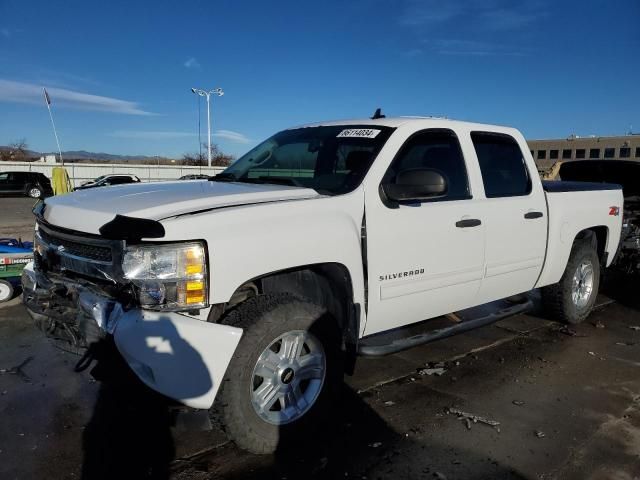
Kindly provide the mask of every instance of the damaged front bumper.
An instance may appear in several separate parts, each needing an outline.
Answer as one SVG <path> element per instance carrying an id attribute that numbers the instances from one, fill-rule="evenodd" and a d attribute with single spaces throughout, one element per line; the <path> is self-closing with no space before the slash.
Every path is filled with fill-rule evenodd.
<path id="1" fill-rule="evenodd" d="M 37 270 L 31 262 L 23 270 L 23 301 L 34 320 L 47 334 L 63 338 L 81 348 L 85 348 L 105 337 L 112 336 L 118 350 L 129 366 L 144 383 L 155 391 L 191 407 L 205 409 L 211 407 L 230 361 L 242 335 L 242 329 L 203 321 L 174 312 L 156 312 L 135 308 L 125 309 L 121 303 L 102 292 L 90 283 L 66 278 L 58 275 L 47 275 Z"/>

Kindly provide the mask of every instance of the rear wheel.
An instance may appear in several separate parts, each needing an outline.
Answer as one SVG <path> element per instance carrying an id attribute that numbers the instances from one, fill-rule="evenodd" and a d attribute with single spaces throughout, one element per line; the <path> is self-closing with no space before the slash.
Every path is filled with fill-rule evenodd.
<path id="1" fill-rule="evenodd" d="M 328 432 L 331 425 L 331 411 L 339 396 L 342 380 L 342 356 L 340 350 L 340 337 L 334 321 L 321 307 L 289 295 L 263 295 L 246 300 L 226 317 L 223 322 L 244 329 L 243 336 L 230 363 L 214 407 L 214 414 L 232 440 L 243 449 L 256 453 L 271 453 L 278 449 L 294 446 L 303 440 L 308 444 L 310 431 L 315 439 L 321 439 L 323 431 Z"/>
<path id="2" fill-rule="evenodd" d="M 40 198 L 42 195 L 42 191 L 40 187 L 36 186 L 29 186 L 27 190 L 27 195 L 32 198 Z"/>
<path id="3" fill-rule="evenodd" d="M 14 289 L 11 283 L 7 281 L 3 280 L 0 280 L 0 303 L 5 302 L 9 300 L 13 297 Z"/>
<path id="4" fill-rule="evenodd" d="M 600 265 L 596 249 L 591 238 L 577 240 L 574 244 L 564 274 L 558 283 L 542 288 L 543 303 L 547 311 L 556 319 L 572 324 L 580 323 L 589 315 L 595 303 L 600 283 Z"/>

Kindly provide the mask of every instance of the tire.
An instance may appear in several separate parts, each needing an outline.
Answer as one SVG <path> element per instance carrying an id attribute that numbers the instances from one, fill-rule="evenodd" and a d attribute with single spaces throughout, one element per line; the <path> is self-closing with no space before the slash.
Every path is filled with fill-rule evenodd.
<path id="1" fill-rule="evenodd" d="M 542 288 L 542 294 L 543 306 L 553 318 L 569 324 L 578 324 L 585 320 L 592 310 L 595 303 L 598 292 L 600 280 L 600 264 L 596 249 L 591 238 L 575 240 L 566 268 L 562 277 L 558 283 Z"/>
<path id="2" fill-rule="evenodd" d="M 33 186 L 29 186 L 26 191 L 27 191 L 27 195 L 32 198 L 41 198 L 42 196 L 42 190 L 39 186 L 35 185 Z"/>
<path id="3" fill-rule="evenodd" d="M 212 412 L 214 419 L 240 448 L 254 453 L 265 454 L 303 444 L 307 449 L 310 440 L 317 441 L 330 431 L 341 389 L 343 378 L 343 362 L 339 332 L 334 321 L 323 308 L 291 295 L 261 295 L 246 300 L 224 318 L 223 323 L 245 329 L 242 338 L 228 367 Z M 285 359 L 285 346 L 300 345 L 299 356 L 290 355 Z M 266 403 L 267 407 L 260 409 L 259 403 Z"/>
<path id="4" fill-rule="evenodd" d="M 12 298 L 14 293 L 14 289 L 11 283 L 7 281 L 4 280 L 0 280 L 0 303 L 8 301 Z"/>

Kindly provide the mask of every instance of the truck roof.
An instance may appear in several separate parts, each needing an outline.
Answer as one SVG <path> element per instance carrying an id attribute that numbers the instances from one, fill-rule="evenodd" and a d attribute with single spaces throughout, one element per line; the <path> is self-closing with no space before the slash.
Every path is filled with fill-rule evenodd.
<path id="1" fill-rule="evenodd" d="M 460 126 L 475 130 L 506 131 L 511 131 L 516 130 L 511 127 L 462 121 L 441 117 L 398 116 L 400 117 L 389 117 L 377 119 L 363 118 L 340 120 L 318 122 L 296 126 L 292 128 L 300 128 L 322 126 L 357 125 L 373 125 L 392 127 L 396 128 L 401 126 L 414 124 L 415 128 L 442 128 L 444 124 L 452 126 Z"/>

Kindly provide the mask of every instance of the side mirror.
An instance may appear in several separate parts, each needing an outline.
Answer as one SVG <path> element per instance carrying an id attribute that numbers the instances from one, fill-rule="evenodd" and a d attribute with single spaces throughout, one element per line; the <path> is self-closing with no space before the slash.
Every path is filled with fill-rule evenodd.
<path id="1" fill-rule="evenodd" d="M 446 194 L 448 188 L 446 180 L 442 174 L 436 170 L 419 168 L 401 171 L 396 177 L 395 183 L 382 185 L 383 190 L 388 199 L 397 202 L 427 200 L 443 196 Z"/>

